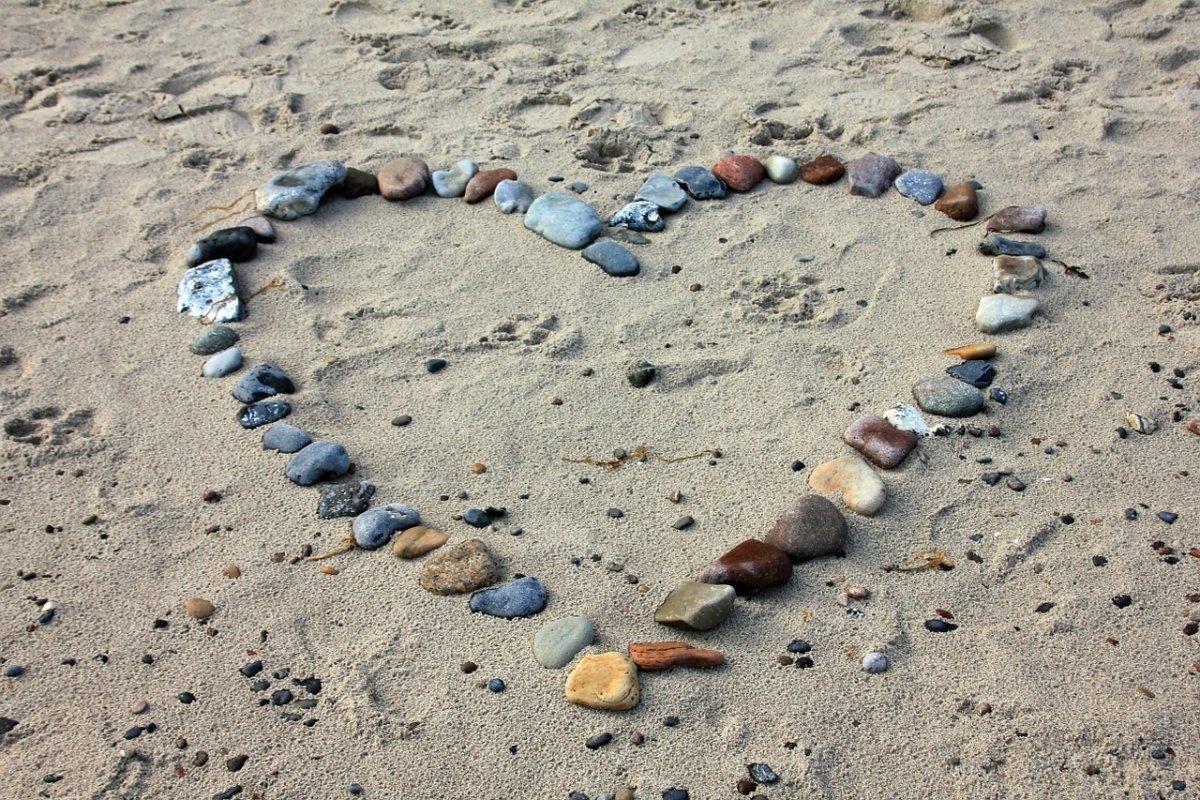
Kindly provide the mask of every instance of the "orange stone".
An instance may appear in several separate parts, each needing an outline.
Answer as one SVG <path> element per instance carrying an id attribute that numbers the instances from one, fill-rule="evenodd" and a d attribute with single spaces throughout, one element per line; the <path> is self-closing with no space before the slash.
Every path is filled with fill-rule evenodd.
<path id="1" fill-rule="evenodd" d="M 681 641 L 632 643 L 629 647 L 631 660 L 642 670 L 655 671 L 670 669 L 677 667 L 708 668 L 725 664 L 724 654 L 717 650 L 697 647 Z"/>
<path id="2" fill-rule="evenodd" d="M 735 155 L 722 158 L 711 168 L 712 173 L 727 184 L 728 188 L 738 192 L 747 192 L 762 181 L 765 176 L 765 168 L 757 159 L 750 156 L 740 155 Z"/>
<path id="3" fill-rule="evenodd" d="M 507 168 L 498 168 L 489 170 L 481 170 L 472 177 L 467 184 L 464 195 L 465 202 L 469 204 L 477 203 L 491 196 L 494 192 L 497 185 L 504 180 L 518 180 L 517 172 Z"/>
<path id="4" fill-rule="evenodd" d="M 845 167 L 838 159 L 831 155 L 825 154 L 801 166 L 800 175 L 805 182 L 816 185 L 826 185 L 835 182 L 843 177 L 845 173 Z"/>
<path id="5" fill-rule="evenodd" d="M 977 192 L 973 184 L 964 182 L 949 187 L 934 205 L 936 210 L 957 221 L 969 221 L 975 218 L 979 212 Z"/>

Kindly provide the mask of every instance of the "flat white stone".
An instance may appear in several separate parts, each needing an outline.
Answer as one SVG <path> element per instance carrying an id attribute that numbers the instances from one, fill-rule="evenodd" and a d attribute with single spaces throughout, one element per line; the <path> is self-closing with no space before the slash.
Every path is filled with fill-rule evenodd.
<path id="1" fill-rule="evenodd" d="M 977 327 L 984 333 L 998 333 L 1025 327 L 1030 324 L 1032 315 L 1039 309 L 1040 305 L 1036 299 L 1017 297 L 1006 294 L 992 294 L 981 299 L 975 319 Z"/>
<path id="2" fill-rule="evenodd" d="M 232 264 L 228 259 L 217 259 L 187 270 L 180 282 L 178 292 L 178 311 L 218 323 L 238 321 L 243 317 L 243 307 L 237 293 Z"/>

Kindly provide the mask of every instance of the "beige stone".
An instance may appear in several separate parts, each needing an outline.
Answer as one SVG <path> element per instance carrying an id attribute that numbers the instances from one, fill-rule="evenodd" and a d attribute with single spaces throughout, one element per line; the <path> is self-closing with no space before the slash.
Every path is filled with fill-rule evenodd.
<path id="1" fill-rule="evenodd" d="M 568 676 L 565 687 L 565 698 L 572 703 L 602 710 L 625 710 L 633 708 L 639 701 L 640 691 L 636 664 L 629 658 L 618 651 L 585 656 Z"/>
<path id="2" fill-rule="evenodd" d="M 1041 261 L 1033 256 L 1022 256 L 1000 255 L 993 260 L 994 278 L 994 292 L 999 293 L 1013 294 L 1020 291 L 1036 289 L 1041 285 L 1046 276 L 1046 271 Z"/>
<path id="3" fill-rule="evenodd" d="M 448 539 L 447 535 L 441 531 L 426 526 L 418 525 L 402 532 L 395 539 L 392 546 L 392 551 L 395 556 L 406 559 L 413 559 L 421 556 L 444 545 Z"/>
<path id="4" fill-rule="evenodd" d="M 864 516 L 871 516 L 878 512 L 886 500 L 886 492 L 883 482 L 871 466 L 856 455 L 847 455 L 822 464 L 811 472 L 808 485 L 816 491 L 826 493 L 840 493 L 843 501 L 851 510 Z"/>
<path id="5" fill-rule="evenodd" d="M 196 619 L 201 620 L 207 619 L 212 616 L 215 611 L 214 605 L 206 599 L 198 597 L 193 597 L 184 601 L 183 606 L 186 613 L 190 616 Z"/>

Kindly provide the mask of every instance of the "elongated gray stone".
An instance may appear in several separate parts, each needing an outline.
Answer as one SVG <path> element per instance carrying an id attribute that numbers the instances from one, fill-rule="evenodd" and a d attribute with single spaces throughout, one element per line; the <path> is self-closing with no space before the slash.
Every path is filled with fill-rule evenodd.
<path id="1" fill-rule="evenodd" d="M 264 432 L 262 443 L 263 449 L 271 450 L 282 453 L 289 454 L 296 453 L 312 442 L 311 438 L 304 430 L 289 424 L 280 422 L 272 426 Z"/>
<path id="2" fill-rule="evenodd" d="M 534 200 L 524 218 L 524 226 L 554 243 L 570 249 L 581 249 L 599 236 L 603 229 L 602 222 L 594 209 L 582 200 L 564 193 L 549 193 Z"/>
<path id="3" fill-rule="evenodd" d="M 533 645 L 534 658 L 542 666 L 549 669 L 559 669 L 567 664 L 585 647 L 594 641 L 594 629 L 590 620 L 582 616 L 572 616 L 552 621 L 542 626 L 534 636 Z"/>
<path id="4" fill-rule="evenodd" d="M 688 195 L 672 177 L 658 172 L 650 174 L 633 199 L 653 203 L 666 213 L 672 213 L 677 211 L 685 205 L 688 199 Z"/>
<path id="5" fill-rule="evenodd" d="M 213 355 L 202 365 L 202 376 L 209 378 L 217 378 L 225 376 L 240 368 L 243 363 L 243 357 L 239 348 L 234 346 Z"/>
<path id="6" fill-rule="evenodd" d="M 471 611 L 505 619 L 523 618 L 535 615 L 544 609 L 548 600 L 548 594 L 544 585 L 536 577 L 526 576 L 497 587 L 476 591 L 469 600 L 469 607 Z"/>
<path id="7" fill-rule="evenodd" d="M 291 220 L 314 213 L 318 208 L 321 200 L 327 191 L 341 183 L 346 178 L 346 168 L 342 163 L 332 160 L 321 160 L 304 164 L 276 175 L 256 190 L 256 203 L 258 211 L 267 216 L 283 220 Z"/>
<path id="8" fill-rule="evenodd" d="M 1047 251 L 1042 245 L 1030 242 L 1023 242 L 996 235 L 991 235 L 982 240 L 976 247 L 981 254 L 992 256 L 1006 255 L 1017 256 L 1029 256 L 1041 259 L 1046 257 Z"/>
<path id="9" fill-rule="evenodd" d="M 335 479 L 349 472 L 350 462 L 349 455 L 342 445 L 328 441 L 316 440 L 295 454 L 284 471 L 289 479 L 301 486 L 308 486 L 322 481 Z"/>
<path id="10" fill-rule="evenodd" d="M 187 270 L 179 283 L 177 310 L 216 323 L 239 321 L 243 317 L 244 309 L 238 294 L 232 264 L 228 259 L 218 259 Z"/>
<path id="11" fill-rule="evenodd" d="M 639 261 L 634 254 L 619 244 L 610 240 L 602 240 L 590 245 L 582 251 L 582 256 L 588 261 L 600 267 L 605 273 L 617 277 L 627 277 L 637 275 L 640 269 Z"/>
<path id="12" fill-rule="evenodd" d="M 529 184 L 519 180 L 502 180 L 496 187 L 493 194 L 494 202 L 502 213 L 527 213 L 535 198 L 535 192 Z"/>

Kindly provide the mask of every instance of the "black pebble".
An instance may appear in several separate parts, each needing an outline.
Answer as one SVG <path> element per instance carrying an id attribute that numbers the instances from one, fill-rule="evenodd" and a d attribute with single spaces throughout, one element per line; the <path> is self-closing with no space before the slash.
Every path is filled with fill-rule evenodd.
<path id="1" fill-rule="evenodd" d="M 51 773 L 43 776 L 43 782 L 49 784 L 57 783 L 62 780 L 62 776 L 57 774 Z"/>
<path id="2" fill-rule="evenodd" d="M 1178 514 L 1168 511 L 1161 511 L 1156 515 L 1161 521 L 1169 525 L 1174 523 L 1178 518 Z"/>
<path id="3" fill-rule="evenodd" d="M 24 666 L 13 664 L 5 667 L 3 673 L 4 677 L 11 678 L 20 677 L 25 671 Z"/>
<path id="4" fill-rule="evenodd" d="M 1009 398 L 1007 393 L 1002 389 L 994 387 L 990 389 L 989 396 L 992 400 L 1003 406 L 1007 403 Z"/>
<path id="5" fill-rule="evenodd" d="M 239 671 L 245 678 L 251 678 L 257 675 L 263 668 L 263 662 L 260 660 L 255 660 L 241 667 Z"/>
<path id="6" fill-rule="evenodd" d="M 190 704 L 196 700 L 195 696 L 193 693 L 185 691 L 178 695 L 178 699 L 181 703 L 186 704 Z"/>
<path id="7" fill-rule="evenodd" d="M 140 726 L 134 726 L 126 731 L 123 735 L 124 740 L 132 740 L 141 736 L 145 729 Z"/>
<path id="8" fill-rule="evenodd" d="M 978 389 L 987 388 L 994 380 L 996 376 L 996 370 L 988 361 L 972 359 L 947 368 L 946 372 L 953 377 Z"/>
<path id="9" fill-rule="evenodd" d="M 1172 332 L 1172 327 L 1168 324 L 1163 323 L 1158 326 L 1158 333 L 1163 336 Z"/>
<path id="10" fill-rule="evenodd" d="M 956 630 L 958 626 L 940 618 L 928 619 L 924 624 L 925 628 L 932 632 L 950 632 Z"/>
<path id="11" fill-rule="evenodd" d="M 1053 609 L 1055 605 L 1053 602 L 1044 602 L 1035 607 L 1035 613 L 1046 613 Z"/>
<path id="12" fill-rule="evenodd" d="M 231 757 L 226 760 L 226 766 L 229 771 L 234 772 L 240 771 L 248 760 L 248 756 L 244 754 L 240 754 Z"/>
<path id="13" fill-rule="evenodd" d="M 789 643 L 786 648 L 788 652 L 800 654 L 810 652 L 812 648 L 810 643 L 801 639 L 796 639 Z"/>
<path id="14" fill-rule="evenodd" d="M 0 717 L 0 735 L 6 734 L 14 729 L 19 724 L 18 721 L 5 717 Z"/>
<path id="15" fill-rule="evenodd" d="M 1131 507 L 1124 510 L 1124 516 L 1126 520 L 1132 521 L 1137 519 L 1138 513 L 1136 509 Z"/>
<path id="16" fill-rule="evenodd" d="M 154 663 L 154 657 L 150 654 L 144 654 L 141 658 L 141 662 L 148 665 Z"/>
<path id="17" fill-rule="evenodd" d="M 685 515 L 676 520 L 673 524 L 673 527 L 678 530 L 683 530 L 691 527 L 695 522 L 694 518 L 689 515 Z"/>
<path id="18" fill-rule="evenodd" d="M 164 629 L 169 626 L 169 622 L 164 619 L 159 618 L 154 620 L 152 628 L 157 629 Z"/>
<path id="19" fill-rule="evenodd" d="M 301 679 L 293 679 L 293 684 L 303 687 L 309 694 L 317 695 L 322 691 L 323 685 L 320 679 L 312 677 Z"/>
<path id="20" fill-rule="evenodd" d="M 209 261 L 221 258 L 226 258 L 235 263 L 247 261 L 253 258 L 256 253 L 258 241 L 253 229 L 244 226 L 219 230 L 195 243 L 189 252 L 186 259 L 188 267 L 194 267 Z"/>
<path id="21" fill-rule="evenodd" d="M 290 690 L 285 689 L 281 689 L 274 692 L 271 697 L 271 701 L 273 705 L 278 706 L 288 705 L 294 698 L 294 696 Z"/>
<path id="22" fill-rule="evenodd" d="M 1091 560 L 1094 567 L 1102 567 L 1106 566 L 1108 562 L 1105 556 L 1100 555 L 1092 556 Z"/>
<path id="23" fill-rule="evenodd" d="M 1064 525 L 1068 525 L 1073 524 L 1075 520 L 1073 516 L 1068 514 L 1060 515 L 1060 520 Z"/>
<path id="24" fill-rule="evenodd" d="M 425 368 L 429 373 L 434 374 L 439 372 L 446 368 L 448 363 L 445 359 L 439 358 L 433 358 L 426 361 Z"/>
<path id="25" fill-rule="evenodd" d="M 679 725 L 680 721 L 679 717 L 674 715 L 669 715 L 663 719 L 663 725 L 666 727 L 675 727 Z"/>
<path id="26" fill-rule="evenodd" d="M 991 486 L 997 485 L 1003 476 L 998 472 L 988 472 L 981 475 L 981 480 Z"/>
<path id="27" fill-rule="evenodd" d="M 619 508 L 613 507 L 608 509 L 606 513 L 611 518 L 616 519 L 624 517 L 624 512 Z"/>
<path id="28" fill-rule="evenodd" d="M 1133 603 L 1132 598 L 1128 595 L 1117 595 L 1112 598 L 1113 605 L 1121 609 L 1128 607 Z"/>
<path id="29" fill-rule="evenodd" d="M 291 405 L 283 400 L 278 402 L 256 402 L 242 408 L 237 415 L 238 422 L 244 429 L 252 429 L 278 421 L 288 416 L 291 412 Z"/>
<path id="30" fill-rule="evenodd" d="M 213 795 L 213 800 L 230 800 L 242 792 L 243 790 L 241 785 L 236 785 L 224 791 Z"/>
<path id="31" fill-rule="evenodd" d="M 1171 785 L 1172 789 L 1179 791 L 1183 791 L 1186 789 L 1186 785 L 1185 781 L 1176 779 L 1177 780 L 1172 780 Z"/>
<path id="32" fill-rule="evenodd" d="M 290 674 L 290 669 L 285 667 L 277 670 L 273 674 L 273 678 L 281 680 L 287 678 Z"/>
<path id="33" fill-rule="evenodd" d="M 408 415 L 401 415 L 393 418 L 391 421 L 391 425 L 398 427 L 404 427 L 410 424 L 412 420 L 412 417 Z"/>
<path id="34" fill-rule="evenodd" d="M 1150 752 L 1151 758 L 1158 760 L 1162 760 L 1166 758 L 1166 753 L 1164 749 L 1160 748 L 1156 748 Z"/>
<path id="35" fill-rule="evenodd" d="M 806 669 L 811 668 L 815 665 L 813 659 L 807 656 L 802 656 L 795 659 L 794 666 L 799 669 Z"/>
<path id="36" fill-rule="evenodd" d="M 587 739 L 585 743 L 585 747 L 590 750 L 596 750 L 612 741 L 612 733 L 604 732 L 595 735 Z"/>
<path id="37" fill-rule="evenodd" d="M 355 783 L 350 783 L 347 788 L 349 794 L 356 796 L 361 795 L 364 791 L 362 785 Z"/>
<path id="38" fill-rule="evenodd" d="M 690 800 L 690 796 L 688 790 L 683 788 L 671 788 L 663 792 L 661 796 L 662 800 Z"/>
<path id="39" fill-rule="evenodd" d="M 804 470 L 806 466 L 803 461 L 798 460 L 794 460 L 790 465 L 792 471 L 796 472 Z"/>

